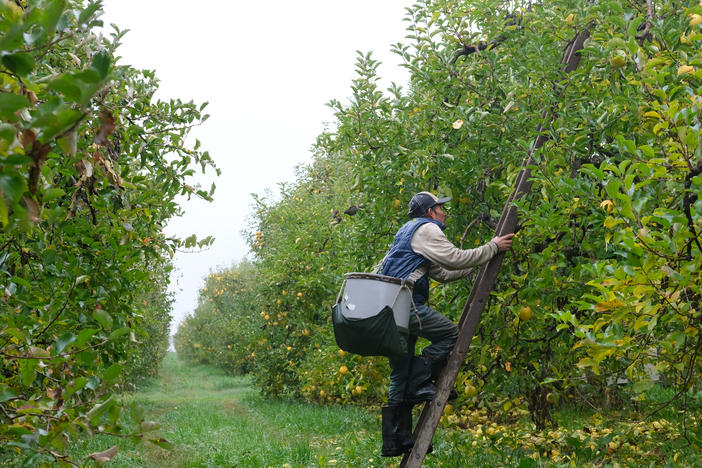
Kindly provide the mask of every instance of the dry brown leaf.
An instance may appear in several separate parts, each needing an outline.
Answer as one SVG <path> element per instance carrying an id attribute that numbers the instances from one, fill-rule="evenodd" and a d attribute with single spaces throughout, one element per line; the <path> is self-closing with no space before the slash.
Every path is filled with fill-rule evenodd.
<path id="1" fill-rule="evenodd" d="M 115 121 L 113 116 L 108 110 L 104 109 L 101 113 L 99 117 L 100 121 L 100 126 L 98 130 L 95 138 L 95 142 L 99 145 L 105 145 L 107 142 L 109 137 L 114 131 L 116 127 Z"/>
<path id="2" fill-rule="evenodd" d="M 39 222 L 39 207 L 33 198 L 25 196 L 23 199 L 25 203 L 29 220 L 33 222 Z"/>
<path id="3" fill-rule="evenodd" d="M 21 137 L 21 142 L 24 148 L 28 148 L 32 146 L 36 139 L 36 135 L 33 131 L 29 129 L 26 129 L 22 132 Z"/>
<path id="4" fill-rule="evenodd" d="M 112 185 L 121 187 L 123 183 L 121 176 L 114 171 L 112 167 L 110 162 L 98 151 L 93 155 L 93 159 L 97 162 L 103 165 L 106 171 L 106 176 Z"/>
<path id="5" fill-rule="evenodd" d="M 89 455 L 88 457 L 96 461 L 103 463 L 110 460 L 117 454 L 119 447 L 118 445 L 115 445 L 110 448 L 104 451 L 100 452 L 96 452 Z"/>

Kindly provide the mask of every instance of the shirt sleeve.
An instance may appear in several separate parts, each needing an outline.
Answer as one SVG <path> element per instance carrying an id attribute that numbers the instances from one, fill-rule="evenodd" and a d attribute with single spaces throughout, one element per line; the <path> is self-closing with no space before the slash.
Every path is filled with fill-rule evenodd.
<path id="1" fill-rule="evenodd" d="M 418 254 L 429 260 L 432 264 L 429 269 L 430 277 L 443 282 L 460 278 L 468 274 L 474 267 L 488 262 L 498 251 L 497 245 L 491 241 L 474 249 L 459 249 L 448 240 L 442 230 L 435 223 L 427 223 L 417 228 L 411 242 L 412 249 Z"/>
<path id="2" fill-rule="evenodd" d="M 430 263 L 432 264 L 428 270 L 429 277 L 441 283 L 444 283 L 452 281 L 463 278 L 469 275 L 474 269 L 473 267 L 464 269 L 456 270 L 448 270 L 441 267 L 434 263 Z"/>

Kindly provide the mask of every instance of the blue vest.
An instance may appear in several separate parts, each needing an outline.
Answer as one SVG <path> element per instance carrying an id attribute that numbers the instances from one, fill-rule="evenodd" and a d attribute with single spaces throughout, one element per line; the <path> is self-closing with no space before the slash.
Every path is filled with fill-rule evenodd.
<path id="1" fill-rule="evenodd" d="M 407 279 L 411 273 L 428 262 L 428 260 L 414 252 L 411 247 L 411 240 L 417 228 L 424 224 L 430 222 L 442 227 L 441 222 L 428 218 L 414 218 L 403 225 L 398 231 L 387 255 L 385 261 L 381 270 L 381 274 L 403 279 Z M 427 302 L 429 293 L 429 285 L 428 274 L 426 274 L 415 282 L 413 292 L 413 299 L 416 305 L 420 305 Z"/>

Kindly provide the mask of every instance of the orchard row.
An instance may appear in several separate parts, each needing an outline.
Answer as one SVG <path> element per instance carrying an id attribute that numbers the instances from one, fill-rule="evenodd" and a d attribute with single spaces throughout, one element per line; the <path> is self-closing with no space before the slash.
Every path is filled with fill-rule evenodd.
<path id="1" fill-rule="evenodd" d="M 654 412 L 660 405 L 647 402 L 647 391 L 657 384 L 672 389 L 671 402 L 684 410 L 699 410 L 700 334 L 702 279 L 702 140 L 700 121 L 702 95 L 702 5 L 689 1 L 624 2 L 557 1 L 533 4 L 438 0 L 420 1 L 407 10 L 407 41 L 393 46 L 412 75 L 407 88 L 378 89 L 377 63 L 370 54 L 359 54 L 349 102 L 331 101 L 337 119 L 333 128 L 317 137 L 311 163 L 299 168 L 295 183 L 280 185 L 280 197 L 257 196 L 248 235 L 253 259 L 207 277 L 197 309 L 181 326 L 176 337 L 177 351 L 193 361 L 220 365 L 232 372 L 250 372 L 263 392 L 327 403 L 381 404 L 387 395 L 387 360 L 340 353 L 333 338 L 330 314 L 345 272 L 370 270 L 383 256 L 397 230 L 407 219 L 407 203 L 413 193 L 426 189 L 452 198 L 446 234 L 456 244 L 468 249 L 489 240 L 516 177 L 539 134 L 548 139 L 533 155 L 531 194 L 517 202 L 520 220 L 514 249 L 507 256 L 458 380 L 459 407 L 487 408 L 497 414 L 519 407 L 530 414 L 538 429 L 550 425 L 552 407 L 566 403 L 603 409 L 635 403 L 637 408 Z M 457 321 L 472 281 L 446 285 L 432 284 L 432 306 Z M 578 69 L 566 74 L 560 61 L 569 41 L 586 30 L 588 34 Z"/>
<path id="2" fill-rule="evenodd" d="M 165 236 L 162 226 L 181 211 L 175 199 L 180 195 L 210 197 L 211 192 L 198 192 L 185 182 L 198 166 L 213 166 L 208 154 L 185 146 L 188 130 L 206 118 L 201 107 L 175 100 L 166 103 L 151 99 L 159 84 L 153 73 L 116 64 L 116 50 L 124 33 L 117 28 L 101 32 L 100 3 L 77 0 L 40 0 L 29 2 L 0 1 L 0 465 L 11 459 L 32 467 L 50 463 L 68 466 L 74 463 L 65 453 L 70 439 L 103 431 L 148 440 L 148 420 L 134 432 L 127 433 L 120 421 L 123 411 L 116 392 L 156 373 L 167 348 L 171 301 L 167 286 L 174 248 L 195 243 L 191 237 L 185 242 Z M 116 449 L 91 457 L 101 462 L 114 456 Z M 166 442 L 151 436 L 160 446 Z"/>

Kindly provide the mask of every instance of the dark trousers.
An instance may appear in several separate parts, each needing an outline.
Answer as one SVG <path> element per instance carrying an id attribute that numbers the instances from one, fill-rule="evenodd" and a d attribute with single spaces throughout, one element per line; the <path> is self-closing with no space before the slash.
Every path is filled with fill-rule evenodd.
<path id="1" fill-rule="evenodd" d="M 427 339 L 432 343 L 422 351 L 422 355 L 437 361 L 446 358 L 455 344 L 458 334 L 458 327 L 450 320 L 426 304 L 417 306 L 417 313 L 411 313 L 409 327 L 408 352 L 407 356 L 388 358 L 391 369 L 390 380 L 390 386 L 388 394 L 388 406 L 400 405 L 404 399 L 405 390 L 408 382 L 408 377 L 415 346 L 418 336 Z"/>

